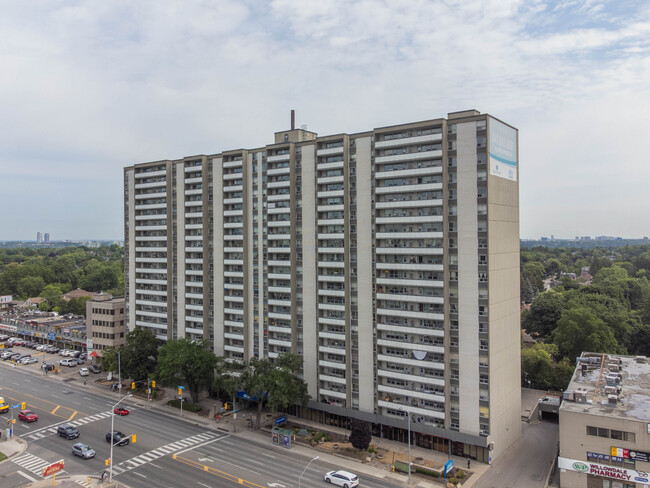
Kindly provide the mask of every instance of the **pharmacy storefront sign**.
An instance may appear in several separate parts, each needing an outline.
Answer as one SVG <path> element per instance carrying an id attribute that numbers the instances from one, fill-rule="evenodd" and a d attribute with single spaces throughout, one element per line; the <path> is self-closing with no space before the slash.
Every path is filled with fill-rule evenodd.
<path id="1" fill-rule="evenodd" d="M 567 470 L 574 471 L 601 477 L 631 482 L 638 482 L 647 483 L 649 478 L 648 473 L 620 467 L 605 465 L 560 457 L 558 459 L 558 467 L 563 470 Z"/>

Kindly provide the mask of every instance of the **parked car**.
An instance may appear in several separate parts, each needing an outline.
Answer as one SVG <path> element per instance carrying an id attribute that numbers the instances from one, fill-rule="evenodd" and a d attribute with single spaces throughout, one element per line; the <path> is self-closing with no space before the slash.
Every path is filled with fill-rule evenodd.
<path id="1" fill-rule="evenodd" d="M 90 372 L 94 374 L 98 374 L 101 372 L 100 368 L 95 365 L 90 365 L 88 368 Z"/>
<path id="2" fill-rule="evenodd" d="M 114 413 L 117 415 L 119 415 L 124 416 L 129 414 L 129 410 L 125 408 L 122 407 L 118 407 L 114 409 Z"/>
<path id="3" fill-rule="evenodd" d="M 90 375 L 88 368 L 84 367 L 83 367 L 79 369 L 79 375 L 83 377 L 88 376 Z"/>
<path id="4" fill-rule="evenodd" d="M 15 354 L 13 351 L 5 351 L 0 354 L 0 358 L 3 360 L 8 360 L 11 356 Z"/>
<path id="5" fill-rule="evenodd" d="M 334 471 L 327 472 L 324 476 L 324 480 L 329 483 L 346 488 L 351 488 L 359 485 L 359 481 L 358 476 L 352 473 L 342 470 Z"/>
<path id="6" fill-rule="evenodd" d="M 38 415 L 33 412 L 30 410 L 26 409 L 20 411 L 18 416 L 20 421 L 21 420 L 22 420 L 28 423 L 34 422 L 38 420 Z"/>
<path id="7" fill-rule="evenodd" d="M 124 446 L 129 444 L 130 440 L 130 436 L 126 436 L 126 435 L 119 431 L 114 431 L 106 434 L 106 441 L 111 443 L 111 437 L 113 441 L 113 445 Z"/>
<path id="8" fill-rule="evenodd" d="M 78 438 L 80 434 L 78 430 L 74 427 L 65 423 L 64 425 L 60 425 L 57 429 L 58 436 L 64 437 L 67 439 L 73 439 Z"/>
<path id="9" fill-rule="evenodd" d="M 87 359 L 87 353 L 83 352 L 79 355 L 79 359 Z"/>
<path id="10" fill-rule="evenodd" d="M 59 364 L 62 366 L 75 367 L 77 366 L 77 364 L 76 360 L 69 358 L 65 359 L 63 359 L 59 361 Z"/>
<path id="11" fill-rule="evenodd" d="M 72 451 L 75 456 L 79 456 L 85 459 L 89 459 L 90 458 L 95 457 L 96 454 L 94 450 L 87 445 L 82 443 L 77 443 L 72 446 Z"/>
<path id="12" fill-rule="evenodd" d="M 85 360 L 84 359 L 76 358 L 70 358 L 75 361 L 78 365 L 85 364 Z"/>
<path id="13" fill-rule="evenodd" d="M 23 357 L 20 361 L 21 364 L 33 364 L 38 362 L 39 361 L 35 358 L 31 357 Z"/>

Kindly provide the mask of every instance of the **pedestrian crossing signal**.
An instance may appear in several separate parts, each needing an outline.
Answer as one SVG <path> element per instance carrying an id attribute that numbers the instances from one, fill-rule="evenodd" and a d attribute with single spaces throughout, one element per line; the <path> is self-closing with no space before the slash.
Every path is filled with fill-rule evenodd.
<path id="1" fill-rule="evenodd" d="M 105 460 L 105 465 L 108 466 L 111 464 L 111 460 L 110 458 Z"/>
<path id="2" fill-rule="evenodd" d="M 152 388 L 155 388 L 156 386 L 156 382 L 152 380 L 151 384 Z"/>
<path id="3" fill-rule="evenodd" d="M 180 388 L 178 388 L 178 395 L 181 396 L 182 394 L 182 389 Z"/>

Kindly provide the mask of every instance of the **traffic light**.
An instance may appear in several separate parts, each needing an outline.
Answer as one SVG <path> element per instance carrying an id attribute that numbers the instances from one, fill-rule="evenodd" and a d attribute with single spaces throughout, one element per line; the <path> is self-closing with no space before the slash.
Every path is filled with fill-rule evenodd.
<path id="1" fill-rule="evenodd" d="M 136 434 L 133 434 L 132 437 L 132 443 L 136 443 Z"/>
<path id="2" fill-rule="evenodd" d="M 136 386 L 135 382 L 132 382 L 131 385 L 131 389 L 134 390 Z"/>
<path id="3" fill-rule="evenodd" d="M 151 386 L 153 388 L 157 387 L 156 386 L 156 382 L 153 380 L 152 379 Z"/>
<path id="4" fill-rule="evenodd" d="M 21 408 L 23 411 L 26 407 L 26 402 L 22 402 L 21 404 Z"/>
<path id="5" fill-rule="evenodd" d="M 108 466 L 111 464 L 111 460 L 110 458 L 105 460 L 105 465 Z"/>
<path id="6" fill-rule="evenodd" d="M 178 388 L 178 395 L 181 396 L 182 394 L 182 389 L 180 388 Z"/>
<path id="7" fill-rule="evenodd" d="M 227 401 L 224 405 L 225 410 L 228 410 L 228 403 Z"/>

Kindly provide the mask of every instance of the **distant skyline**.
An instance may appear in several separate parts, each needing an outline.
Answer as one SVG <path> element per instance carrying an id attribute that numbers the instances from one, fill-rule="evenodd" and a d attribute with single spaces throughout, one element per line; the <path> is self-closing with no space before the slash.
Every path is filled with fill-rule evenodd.
<path id="1" fill-rule="evenodd" d="M 75 2 L 52 0 L 45 2 L 2 2 L 0 61 L 4 75 L 0 79 L 0 203 L 4 211 L 0 240 L 33 240 L 45 228 L 55 240 L 123 240 L 123 167 L 136 163 L 267 145 L 275 132 L 289 128 L 289 109 L 297 109 L 296 122 L 319 134 L 352 133 L 392 124 L 444 117 L 450 112 L 477 108 L 519 128 L 521 238 L 611 235 L 637 239 L 650 234 L 646 133 L 650 123 L 650 3 L 627 0 L 504 0 L 302 1 L 299 8 L 290 0 L 149 1 Z"/>

